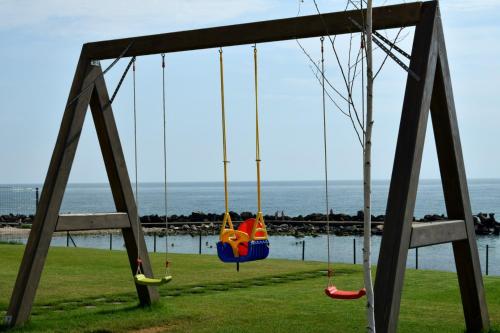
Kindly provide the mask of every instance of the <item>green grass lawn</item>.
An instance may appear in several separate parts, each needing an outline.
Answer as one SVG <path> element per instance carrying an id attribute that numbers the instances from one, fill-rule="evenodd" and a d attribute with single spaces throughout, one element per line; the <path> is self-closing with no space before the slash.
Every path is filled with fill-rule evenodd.
<path id="1" fill-rule="evenodd" d="M 223 264 L 214 256 L 202 255 L 171 255 L 173 281 L 160 289 L 161 301 L 150 308 L 138 308 L 134 285 L 125 252 L 85 249 L 51 248 L 37 295 L 30 323 L 12 332 L 208 332 L 363 332 L 365 325 L 364 300 L 348 301 L 335 301 L 324 296 L 323 292 L 326 282 L 324 263 L 281 260 L 272 260 L 243 264 L 238 274 L 233 265 Z M 455 273 L 407 270 L 401 309 L 399 332 L 464 332 L 464 325 L 457 279 Z M 4 316 L 24 248 L 20 245 L 0 245 L 0 315 Z M 500 332 L 500 277 L 485 277 L 485 284 L 493 332 Z M 336 265 L 336 285 L 346 289 L 358 289 L 362 283 L 361 266 Z M 160 273 L 163 267 L 164 255 L 152 255 L 154 269 Z"/>

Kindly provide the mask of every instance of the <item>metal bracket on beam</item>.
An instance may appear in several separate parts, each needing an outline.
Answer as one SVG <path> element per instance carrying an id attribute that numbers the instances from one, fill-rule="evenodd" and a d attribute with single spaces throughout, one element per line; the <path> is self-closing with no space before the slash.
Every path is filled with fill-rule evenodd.
<path id="1" fill-rule="evenodd" d="M 394 54 L 381 42 L 375 37 L 372 38 L 372 39 L 374 43 L 378 46 L 394 61 L 402 68 L 414 79 L 418 82 L 419 80 L 420 82 L 420 77 L 413 71 L 402 61 Z M 358 22 L 350 17 L 348 19 L 361 31 L 363 31 L 366 35 L 366 31 L 365 28 L 361 26 Z M 397 48 L 398 52 L 403 52 L 405 56 L 406 55 L 408 54 L 399 48 Z M 394 46 L 395 45 L 390 42 L 389 43 L 393 48 Z M 385 37 L 384 40 L 386 40 Z"/>
<path id="2" fill-rule="evenodd" d="M 376 31 L 373 31 L 373 34 L 379 38 L 384 42 L 389 45 L 390 45 L 390 47 L 398 52 L 406 58 L 410 60 L 411 58 L 411 56 L 406 52 L 400 48 L 394 43 L 386 38 L 381 34 Z"/>

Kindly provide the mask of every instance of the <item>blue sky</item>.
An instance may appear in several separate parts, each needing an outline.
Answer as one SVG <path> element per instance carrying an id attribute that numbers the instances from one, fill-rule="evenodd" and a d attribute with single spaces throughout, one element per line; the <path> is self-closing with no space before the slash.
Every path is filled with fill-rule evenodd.
<path id="1" fill-rule="evenodd" d="M 2 42 L 0 86 L 0 139 L 3 157 L 0 167 L 0 183 L 43 183 L 81 46 L 85 42 L 139 35 L 295 16 L 298 8 L 298 1 L 190 0 L 151 1 L 147 2 L 89 0 L 84 2 L 3 0 L 0 4 L 0 38 Z M 441 3 L 446 38 L 467 173 L 470 178 L 500 178 L 498 146 L 496 134 L 500 118 L 500 95 L 498 91 L 500 64 L 498 37 L 500 33 L 500 0 L 456 1 L 447 0 Z M 308 61 L 294 41 L 259 45 L 262 174 L 264 180 L 322 179 L 321 90 L 310 70 Z M 167 54 L 167 85 L 169 180 L 174 181 L 222 181 L 219 77 L 217 49 Z M 252 51 L 250 45 L 224 49 L 230 180 L 253 180 L 255 176 Z M 138 87 L 139 181 L 157 181 L 162 179 L 161 74 L 160 59 L 158 55 L 138 58 L 137 68 Z M 373 156 L 373 178 L 388 179 L 391 173 L 406 74 L 390 60 L 375 83 L 375 118 Z M 332 179 L 360 179 L 362 175 L 361 150 L 348 120 L 330 106 L 328 115 L 330 175 Z M 71 182 L 103 182 L 106 177 L 90 114 L 87 118 L 70 179 Z M 129 76 L 113 105 L 130 173 L 133 173 L 133 134 L 131 81 Z M 439 178 L 432 132 L 429 126 L 421 176 L 425 178 Z M 127 62 L 123 59 L 106 78 L 109 90 L 113 89 Z M 323 12 L 340 10 L 345 1 L 317 0 Z M 338 84 L 339 73 L 330 51 L 327 55 L 327 75 Z M 316 60 L 319 54 L 319 39 L 309 39 L 302 42 Z M 315 13 L 311 0 L 303 0 L 300 15 Z M 347 36 L 339 39 L 338 50 L 344 61 L 347 53 Z M 408 37 L 401 42 L 402 47 L 410 51 L 413 30 L 407 28 Z M 375 59 L 379 64 L 382 56 L 379 52 Z M 374 1 L 379 4 L 392 2 Z"/>

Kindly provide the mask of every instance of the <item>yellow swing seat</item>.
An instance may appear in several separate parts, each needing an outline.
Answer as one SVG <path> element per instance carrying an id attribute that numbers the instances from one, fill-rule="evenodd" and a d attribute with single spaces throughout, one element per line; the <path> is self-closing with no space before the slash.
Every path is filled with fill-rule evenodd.
<path id="1" fill-rule="evenodd" d="M 163 285 L 171 281 L 172 280 L 172 276 L 165 276 L 161 278 L 149 278 L 147 277 L 143 274 L 137 274 L 134 276 L 134 280 L 136 284 L 150 286 L 158 286 Z"/>

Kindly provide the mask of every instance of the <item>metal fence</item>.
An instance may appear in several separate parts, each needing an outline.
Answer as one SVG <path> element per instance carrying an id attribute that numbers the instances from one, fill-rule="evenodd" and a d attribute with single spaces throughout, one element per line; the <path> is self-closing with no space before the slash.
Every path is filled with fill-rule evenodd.
<path id="1" fill-rule="evenodd" d="M 39 188 L 19 185 L 2 185 L 0 189 L 0 215 L 30 215 L 35 214 L 39 199 Z M 485 275 L 500 275 L 500 267 L 496 264 L 500 258 L 500 248 L 498 239 L 483 239 L 479 236 L 478 241 L 482 270 Z M 317 253 L 317 247 L 310 248 L 314 243 L 312 239 L 298 239 L 288 244 L 288 252 L 281 257 L 305 260 L 320 260 L 325 259 L 310 254 Z M 200 234 L 191 241 L 189 245 L 177 249 L 179 242 L 173 252 L 184 253 L 209 253 L 214 254 L 215 244 L 213 239 L 207 240 L 205 235 Z M 345 249 L 341 261 L 359 264 L 362 257 L 362 247 L 356 239 L 352 239 L 352 244 L 346 237 L 341 246 Z M 434 254 L 430 256 L 424 252 L 419 254 L 419 249 L 417 248 L 409 251 L 408 265 L 416 269 L 423 268 L 439 269 L 439 267 L 428 267 L 429 260 L 434 261 L 439 258 Z M 117 249 L 123 248 L 121 235 L 115 234 L 104 235 L 102 240 L 88 244 L 81 244 L 86 247 Z M 65 246 L 76 246 L 80 242 L 86 243 L 86 236 L 80 236 L 72 237 L 69 232 L 63 237 L 59 236 L 59 241 L 55 241 L 52 245 Z M 0 235 L 0 242 L 13 243 L 26 243 L 26 236 L 16 235 Z M 153 253 L 160 249 L 157 245 L 159 236 L 155 233 L 146 236 L 148 247 Z M 452 259 L 451 253 L 443 253 L 444 259 Z M 174 247 L 174 242 L 168 245 Z"/>
<path id="2" fill-rule="evenodd" d="M 19 215 L 31 215 L 35 214 L 38 205 L 39 191 L 39 187 L 33 187 L 2 185 L 0 188 L 0 215 L 6 215 L 10 214 Z"/>
<path id="3" fill-rule="evenodd" d="M 124 242 L 122 236 L 119 232 L 102 232 L 97 235 L 67 233 L 56 235 L 52 240 L 52 246 L 78 247 L 117 250 L 125 250 Z M 273 242 L 280 242 L 281 246 L 273 247 L 272 257 L 286 259 L 299 260 L 326 261 L 326 255 L 318 255 L 318 248 L 324 249 L 324 244 L 317 244 L 319 239 L 310 237 L 299 239 L 288 237 L 280 237 L 282 241 L 275 238 Z M 424 269 L 454 271 L 455 267 L 452 255 L 451 248 L 446 251 L 434 252 L 429 248 L 417 248 L 409 251 L 408 256 L 407 267 L 414 269 Z M 169 236 L 168 249 L 173 253 L 206 254 L 216 254 L 216 243 L 219 237 L 200 233 L 196 235 Z M 337 250 L 332 251 L 333 262 L 338 262 L 358 264 L 362 264 L 362 238 L 344 236 L 336 239 Z M 478 246 L 483 275 L 491 275 L 500 276 L 500 247 L 493 244 L 484 242 Z M 161 233 L 151 232 L 145 235 L 146 244 L 149 251 L 155 253 L 165 251 L 165 238 Z M 26 235 L 0 235 L 0 243 L 17 243 L 26 244 Z M 378 251 L 374 251 L 373 262 L 376 263 Z"/>

